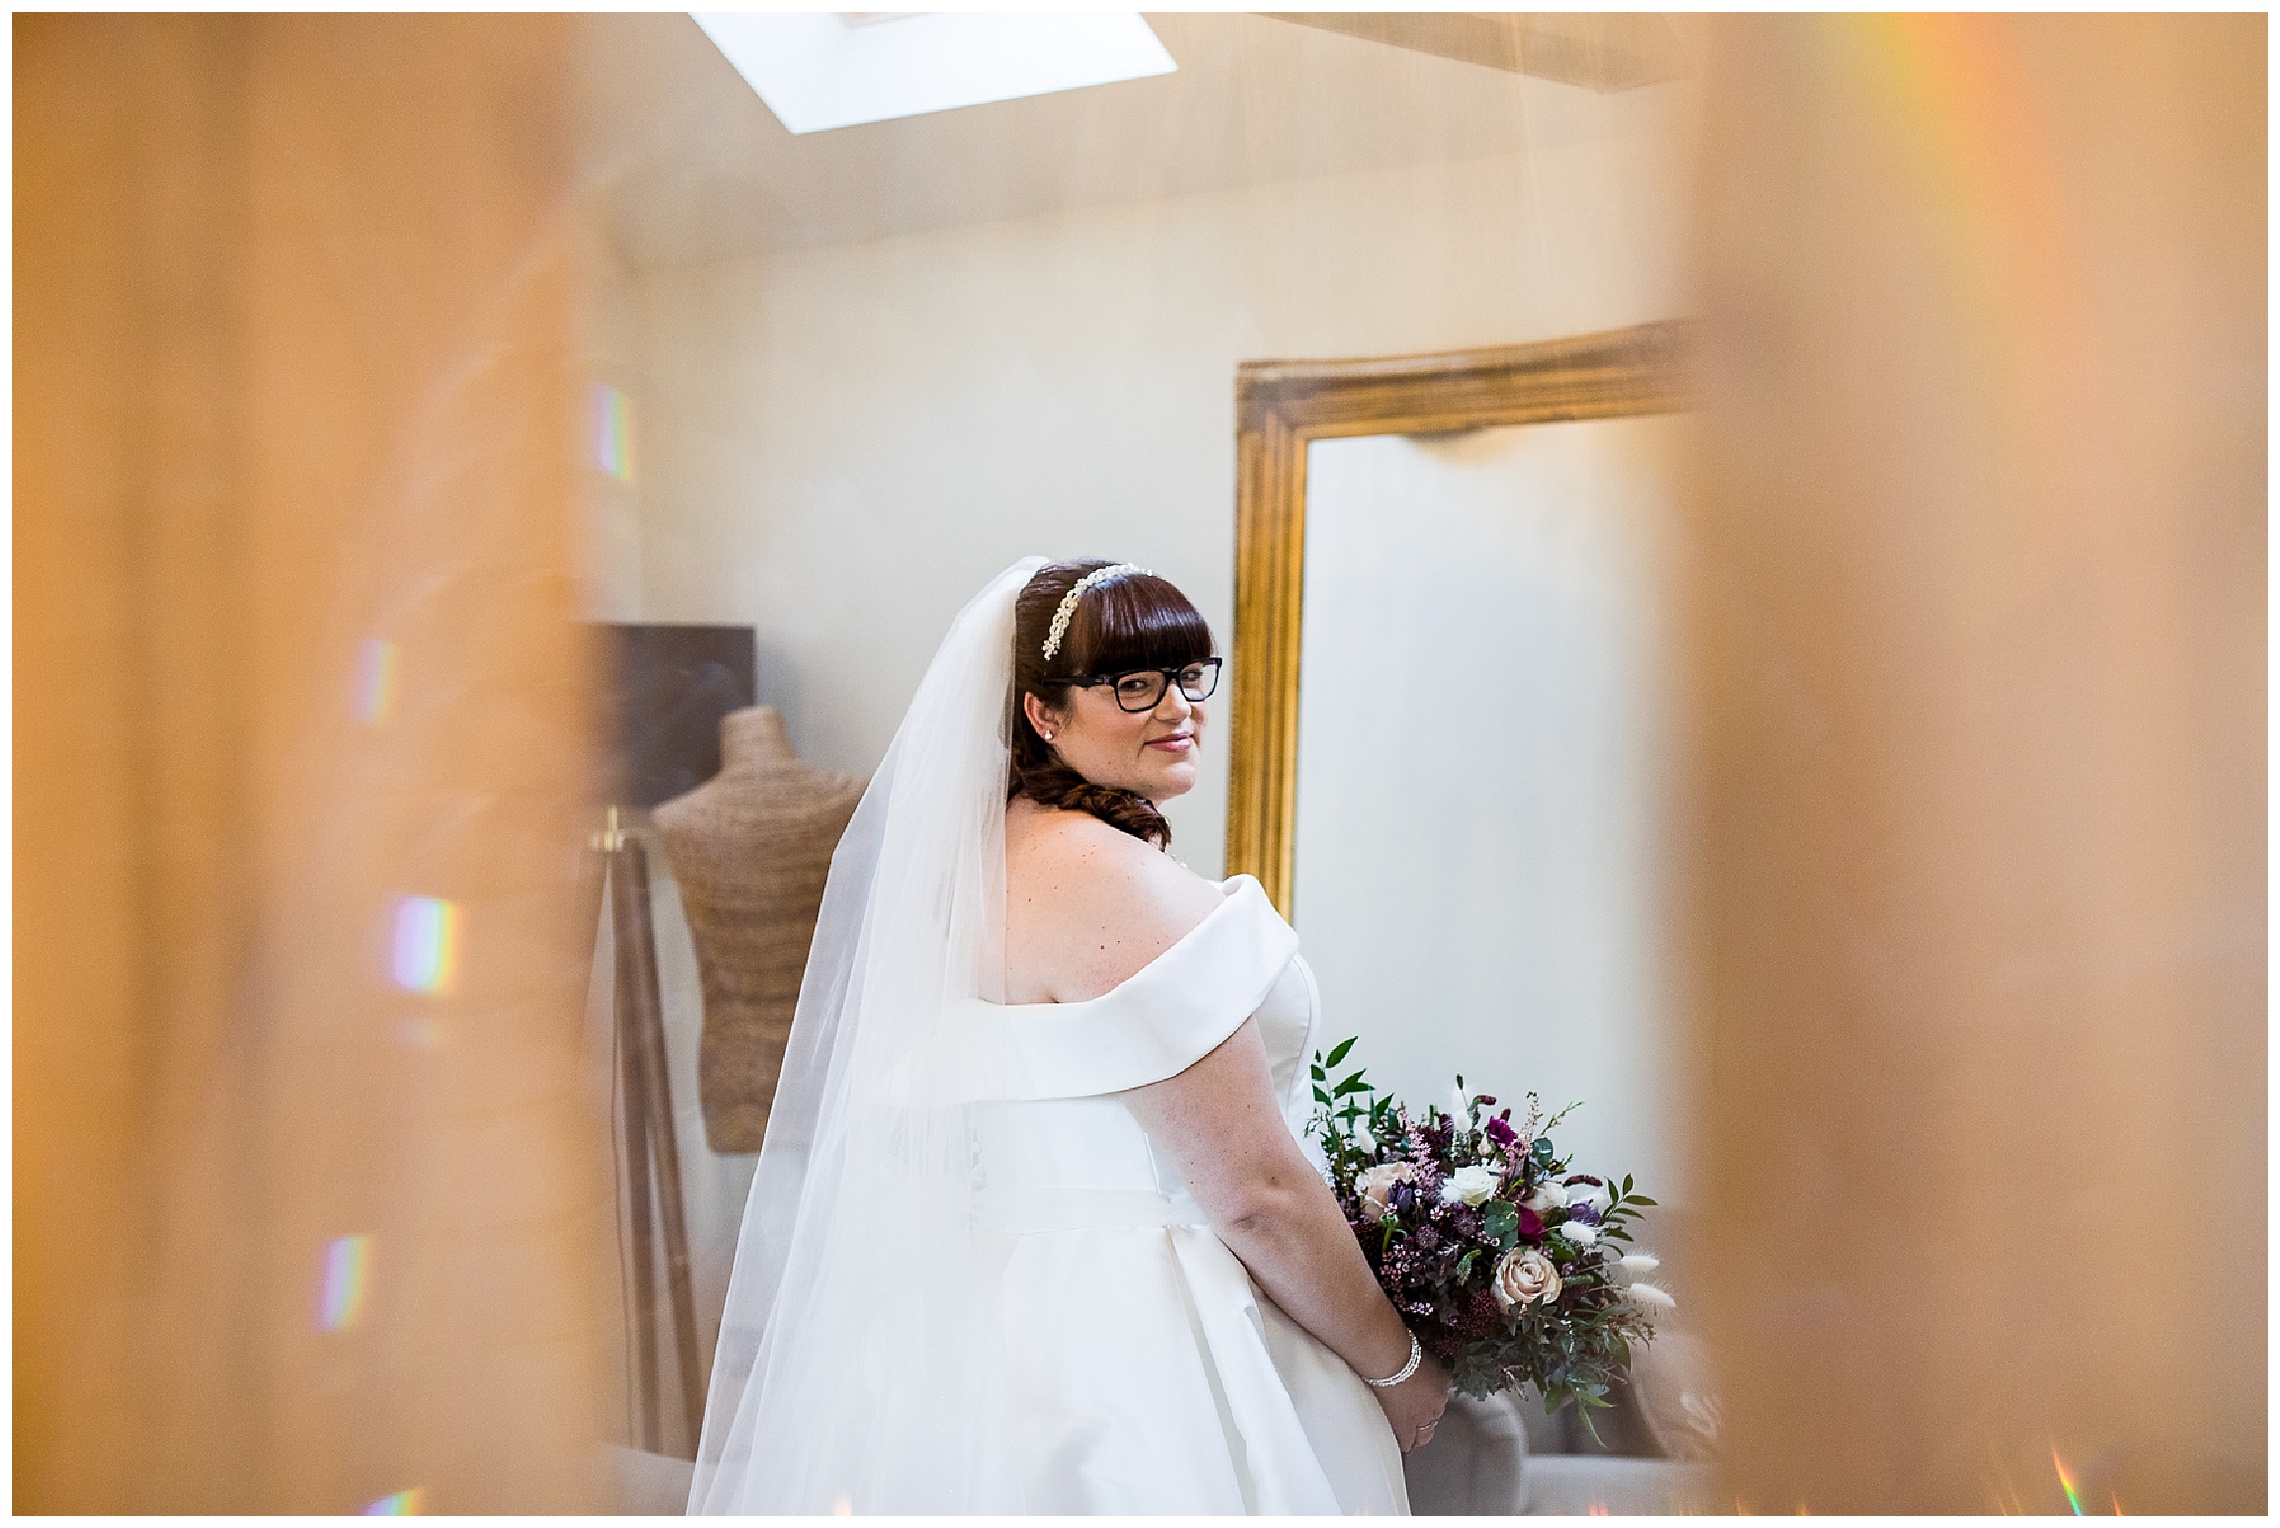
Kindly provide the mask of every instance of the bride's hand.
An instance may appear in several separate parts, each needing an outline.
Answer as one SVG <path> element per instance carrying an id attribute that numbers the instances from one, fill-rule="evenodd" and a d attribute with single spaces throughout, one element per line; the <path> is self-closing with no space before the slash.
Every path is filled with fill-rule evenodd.
<path id="1" fill-rule="evenodd" d="M 1429 1441 L 1445 1409 L 1451 1383 L 1447 1370 L 1429 1354 L 1423 1358 L 1416 1373 L 1398 1385 L 1374 1392 L 1404 1454 Z"/>

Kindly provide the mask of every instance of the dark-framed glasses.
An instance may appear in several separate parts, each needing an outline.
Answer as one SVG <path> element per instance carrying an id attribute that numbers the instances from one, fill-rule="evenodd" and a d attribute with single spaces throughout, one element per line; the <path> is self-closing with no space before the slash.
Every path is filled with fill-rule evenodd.
<path id="1" fill-rule="evenodd" d="M 1176 683 L 1187 701 L 1199 703 L 1211 697 L 1218 683 L 1223 659 L 1214 657 L 1188 664 L 1157 669 L 1140 669 L 1112 675 L 1091 675 L 1066 681 L 1077 687 L 1109 686 L 1121 710 L 1132 713 L 1152 711 L 1160 704 L 1169 685 Z"/>

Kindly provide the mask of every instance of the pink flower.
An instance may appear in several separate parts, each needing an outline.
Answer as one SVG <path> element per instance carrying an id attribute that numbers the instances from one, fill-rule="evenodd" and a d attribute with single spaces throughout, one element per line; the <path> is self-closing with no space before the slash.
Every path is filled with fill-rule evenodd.
<path id="1" fill-rule="evenodd" d="M 1375 1225 L 1383 1220 L 1394 1184 L 1416 1181 L 1415 1169 L 1408 1162 L 1391 1162 L 1371 1167 L 1356 1176 L 1353 1183 L 1354 1190 L 1361 1200 L 1361 1214 L 1366 1221 Z"/>
<path id="2" fill-rule="evenodd" d="M 1537 1249 L 1522 1247 L 1507 1252 L 1495 1268 L 1490 1285 L 1499 1304 L 1507 1308 L 1540 1300 L 1547 1304 L 1555 1302 L 1562 1292 L 1562 1281 L 1552 1262 Z"/>

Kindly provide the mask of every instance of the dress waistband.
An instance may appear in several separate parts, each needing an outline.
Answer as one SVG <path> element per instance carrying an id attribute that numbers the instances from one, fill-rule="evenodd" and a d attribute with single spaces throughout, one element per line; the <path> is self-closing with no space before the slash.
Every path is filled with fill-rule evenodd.
<path id="1" fill-rule="evenodd" d="M 985 1229 L 1014 1235 L 1076 1230 L 1189 1226 L 1208 1226 L 1208 1219 L 1191 1197 L 1183 1193 L 1171 1197 L 1155 1190 L 1076 1186 L 1048 1188 L 1002 1188 L 977 1191 L 974 1202 L 977 1223 Z"/>

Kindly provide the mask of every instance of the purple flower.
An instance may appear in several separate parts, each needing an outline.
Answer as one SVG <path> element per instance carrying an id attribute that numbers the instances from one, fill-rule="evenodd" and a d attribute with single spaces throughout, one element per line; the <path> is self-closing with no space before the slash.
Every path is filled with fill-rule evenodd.
<path id="1" fill-rule="evenodd" d="M 1535 1240 L 1543 1236 L 1544 1224 L 1540 1216 L 1533 1210 L 1523 1205 L 1518 1208 L 1518 1228 L 1520 1236 L 1527 1240 Z"/>
<path id="2" fill-rule="evenodd" d="M 1588 1224 L 1597 1224 L 1601 1218 L 1598 1209 L 1587 1200 L 1571 1202 L 1568 1211 L 1568 1220 L 1579 1221 Z"/>
<path id="3" fill-rule="evenodd" d="M 1490 1119 L 1485 1127 L 1485 1132 L 1491 1142 L 1501 1148 L 1510 1147 L 1518 1139 L 1510 1126 L 1502 1117 Z"/>

